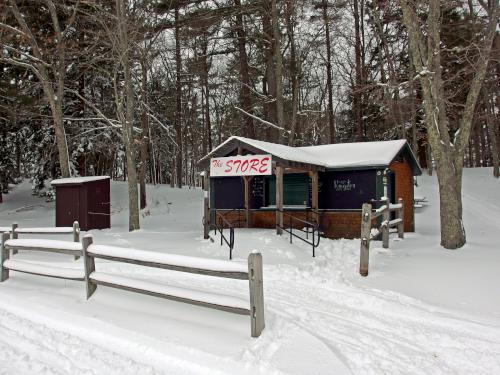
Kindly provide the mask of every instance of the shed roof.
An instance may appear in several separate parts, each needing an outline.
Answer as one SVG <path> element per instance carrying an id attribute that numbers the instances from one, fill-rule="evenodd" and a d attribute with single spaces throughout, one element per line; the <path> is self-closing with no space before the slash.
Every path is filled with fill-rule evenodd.
<path id="1" fill-rule="evenodd" d="M 276 159 L 283 161 L 288 161 L 315 166 L 330 170 L 341 169 L 354 169 L 388 167 L 401 153 L 406 156 L 412 167 L 414 175 L 420 175 L 421 171 L 416 159 L 406 140 L 400 140 L 365 142 L 331 144 L 301 147 L 294 147 L 242 137 L 232 136 L 199 161 L 200 166 L 207 166 L 211 157 L 226 156 L 236 148 L 240 146 L 249 148 L 252 152 L 261 152 L 270 154 Z"/>
<path id="2" fill-rule="evenodd" d="M 109 176 L 90 176 L 86 177 L 82 177 L 62 178 L 51 181 L 51 185 L 55 186 L 58 185 L 80 185 L 84 183 L 89 182 L 107 179 L 111 179 L 110 178 Z"/>

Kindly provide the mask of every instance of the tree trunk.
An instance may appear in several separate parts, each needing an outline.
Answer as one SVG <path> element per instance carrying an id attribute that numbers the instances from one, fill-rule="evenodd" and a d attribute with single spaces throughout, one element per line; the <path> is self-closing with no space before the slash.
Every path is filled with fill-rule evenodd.
<path id="1" fill-rule="evenodd" d="M 456 249 L 462 247 L 466 242 L 466 235 L 462 220 L 461 180 L 462 176 L 461 172 L 456 174 L 454 172 L 457 166 L 446 158 L 437 164 L 437 172 L 439 187 L 440 201 L 441 245 L 447 249 Z"/>
<path id="2" fill-rule="evenodd" d="M 491 150 L 493 171 L 493 175 L 496 179 L 500 177 L 500 150 L 498 142 L 498 134 L 497 136 L 498 128 L 496 132 L 494 127 L 498 127 L 498 118 L 494 114 L 494 110 L 492 104 L 487 95 L 485 95 L 486 111 L 486 121 Z"/>
<path id="3" fill-rule="evenodd" d="M 179 10 L 177 6 L 175 9 L 175 48 L 176 70 L 176 106 L 174 127 L 176 131 L 176 141 L 177 145 L 176 152 L 176 161 L 175 159 L 176 167 L 177 187 L 182 189 L 183 173 L 183 145 L 182 122 L 182 98 L 181 75 L 182 63 L 180 49 L 180 37 L 179 14 Z"/>
<path id="4" fill-rule="evenodd" d="M 125 105 L 125 120 L 122 124 L 122 135 L 125 147 L 128 184 L 129 204 L 129 231 L 140 230 L 139 217 L 139 213 L 137 177 L 133 134 L 134 112 L 134 96 L 129 53 L 130 47 L 127 20 L 127 7 L 126 0 L 116 0 L 118 28 L 121 57 L 120 61 L 123 69 Z"/>
<path id="5" fill-rule="evenodd" d="M 277 115 L 276 98 L 277 94 L 276 89 L 277 88 L 276 81 L 276 71 L 274 67 L 274 54 L 275 44 L 273 41 L 273 29 L 270 17 L 271 9 L 269 9 L 269 3 L 265 2 L 263 5 L 264 9 L 262 16 L 263 30 L 266 47 L 264 51 L 266 63 L 266 71 L 263 80 L 263 92 L 268 98 L 264 104 L 265 119 L 273 124 L 277 124 Z M 279 139 L 279 135 L 278 130 L 272 127 L 268 127 L 266 130 L 266 140 L 272 142 L 277 142 Z"/>
<path id="6" fill-rule="evenodd" d="M 355 32 L 355 84 L 353 88 L 353 108 L 355 125 L 357 130 L 357 135 L 358 141 L 362 141 L 366 139 L 366 133 L 363 125 L 362 110 L 362 96 L 361 94 L 363 77 L 362 58 L 361 30 L 359 9 L 359 0 L 354 0 L 353 4 Z M 362 18 L 361 22 L 363 22 Z"/>
<path id="7" fill-rule="evenodd" d="M 251 93 L 250 89 L 251 85 L 248 62 L 248 58 L 246 50 L 246 33 L 244 25 L 242 9 L 240 0 L 234 0 L 234 5 L 240 9 L 236 15 L 236 29 L 239 58 L 239 72 L 241 81 L 240 96 L 240 102 L 243 110 L 249 113 L 253 113 Z M 255 130 L 253 118 L 247 115 L 241 114 L 240 117 L 245 125 L 244 134 L 250 138 L 255 138 Z"/>
<path id="8" fill-rule="evenodd" d="M 149 136 L 149 124 L 147 108 L 147 56 L 145 55 L 141 64 L 142 79 L 141 92 L 142 107 L 141 120 L 142 127 L 140 147 L 140 163 L 139 174 L 140 196 L 140 208 L 143 209 L 147 206 L 146 185 L 146 177 L 149 163 L 148 162 Z"/>
<path id="9" fill-rule="evenodd" d="M 286 27 L 290 45 L 290 71 L 292 91 L 292 111 L 288 139 L 288 145 L 293 147 L 295 137 L 297 122 L 297 115 L 299 102 L 300 80 L 299 66 L 300 62 L 297 61 L 297 57 L 295 37 L 295 9 L 294 4 L 295 0 L 288 0 L 287 4 Z"/>
<path id="10" fill-rule="evenodd" d="M 335 143 L 335 122 L 333 106 L 333 88 L 332 75 L 331 52 L 330 27 L 327 9 L 328 9 L 328 0 L 322 0 L 322 13 L 323 21 L 325 28 L 325 38 L 327 58 L 327 82 L 328 102 L 327 109 L 330 140 L 331 144 Z"/>
<path id="11" fill-rule="evenodd" d="M 281 41 L 279 23 L 279 17 L 276 2 L 276 0 L 271 0 L 272 25 L 274 46 L 273 51 L 273 57 L 275 72 L 276 96 L 275 101 L 277 117 L 277 124 L 279 128 L 283 129 L 285 128 L 284 113 L 283 83 L 283 66 L 281 52 Z M 286 143 L 286 133 L 282 130 L 280 130 L 281 136 L 280 138 L 282 143 Z"/>
<path id="12" fill-rule="evenodd" d="M 202 102 L 204 108 L 205 122 L 205 138 L 207 146 L 208 146 L 207 153 L 211 151 L 212 149 L 211 124 L 210 113 L 210 97 L 209 78 L 209 74 L 210 66 L 208 60 L 208 38 L 203 39 L 202 51 L 203 49 L 202 66 L 202 73 L 203 85 L 205 89 L 204 96 L 204 102 Z"/>

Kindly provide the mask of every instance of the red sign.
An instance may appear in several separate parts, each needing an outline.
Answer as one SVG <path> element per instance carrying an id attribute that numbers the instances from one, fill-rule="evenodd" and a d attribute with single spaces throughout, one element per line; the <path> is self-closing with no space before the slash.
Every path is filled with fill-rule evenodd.
<path id="1" fill-rule="evenodd" d="M 231 157 L 212 158 L 210 164 L 210 177 L 233 176 L 244 176 L 267 175 L 272 175 L 272 162 L 271 155 L 247 155 L 243 156 L 240 155 Z"/>

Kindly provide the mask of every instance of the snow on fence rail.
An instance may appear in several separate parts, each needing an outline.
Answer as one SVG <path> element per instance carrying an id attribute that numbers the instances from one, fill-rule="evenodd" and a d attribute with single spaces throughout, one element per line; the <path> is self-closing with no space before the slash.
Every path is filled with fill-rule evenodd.
<path id="1" fill-rule="evenodd" d="M 80 242 L 80 229 L 78 221 L 75 221 L 72 227 L 43 227 L 21 228 L 18 225 L 18 223 L 13 223 L 11 227 L 0 227 L 0 233 L 10 233 L 12 239 L 18 239 L 20 234 L 50 234 L 55 235 L 72 234 L 74 242 Z M 79 255 L 75 255 L 75 260 L 79 259 Z M 13 250 L 13 254 L 17 254 L 17 250 Z"/>
<path id="2" fill-rule="evenodd" d="M 243 315 L 249 315 L 251 320 L 251 337 L 259 337 L 265 326 L 264 317 L 263 282 L 262 257 L 260 253 L 251 253 L 248 258 L 248 266 L 232 262 L 158 253 L 141 250 L 129 249 L 111 246 L 94 245 L 92 236 L 88 235 L 83 238 L 83 254 L 87 299 L 92 296 L 98 285 L 106 286 L 138 293 L 220 310 Z M 244 280 L 249 280 L 250 296 L 250 302 L 246 301 L 239 298 L 169 286 L 117 275 L 112 275 L 96 271 L 95 258 L 177 271 L 219 277 Z"/>
<path id="3" fill-rule="evenodd" d="M 4 232 L 2 235 L 2 243 L 0 247 L 0 281 L 2 282 L 8 279 L 10 270 L 42 276 L 72 280 L 84 281 L 84 275 L 83 270 L 72 269 L 42 265 L 11 259 L 10 258 L 10 252 L 15 252 L 21 250 L 37 251 L 68 254 L 78 257 L 82 254 L 82 244 L 78 242 L 61 241 L 41 239 L 10 239 L 10 232 Z"/>
<path id="4" fill-rule="evenodd" d="M 369 260 L 369 248 L 371 240 L 381 234 L 382 236 L 383 248 L 389 248 L 389 229 L 397 226 L 398 236 L 400 238 L 404 238 L 404 210 L 402 197 L 398 199 L 398 204 L 391 204 L 389 199 L 385 197 L 380 200 L 373 200 L 374 203 L 383 203 L 383 205 L 372 212 L 372 205 L 368 203 L 362 204 L 361 234 L 360 257 L 360 267 L 359 271 L 362 276 L 368 276 Z M 379 227 L 372 232 L 372 220 L 382 216 L 382 221 Z M 390 218 L 390 212 L 396 212 L 396 218 L 392 220 Z"/>
<path id="5" fill-rule="evenodd" d="M 85 281 L 87 299 L 91 297 L 98 285 L 106 286 L 177 301 L 212 308 L 242 315 L 249 315 L 251 320 L 251 337 L 259 337 L 265 326 L 264 315 L 263 280 L 262 257 L 260 253 L 250 253 L 247 265 L 228 261 L 198 258 L 171 254 L 164 254 L 148 251 L 92 244 L 93 240 L 91 235 L 84 236 L 82 243 L 41 239 L 10 239 L 11 233 L 7 231 L 1 235 L 2 241 L 0 248 L 0 283 L 8 279 L 10 270 L 41 276 L 71 280 Z M 169 286 L 119 275 L 112 275 L 95 271 L 95 258 L 196 274 L 249 281 L 250 297 L 249 301 L 234 297 Z M 11 259 L 10 253 L 19 250 L 39 251 L 84 256 L 84 270 L 64 268 Z"/>

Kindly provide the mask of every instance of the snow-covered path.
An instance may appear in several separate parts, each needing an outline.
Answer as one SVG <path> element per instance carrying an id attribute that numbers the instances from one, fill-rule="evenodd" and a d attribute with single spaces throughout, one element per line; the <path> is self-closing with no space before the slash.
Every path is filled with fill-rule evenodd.
<path id="1" fill-rule="evenodd" d="M 111 374 L 115 373 L 135 375 L 139 373 L 144 374 L 155 374 L 153 368 L 137 363 L 129 358 L 121 356 L 111 350 L 106 349 L 67 333 L 50 328 L 44 325 L 13 314 L 0 307 L 0 364 L 0 374 L 17 374 L 21 375 L 38 374 L 96 374 Z"/>
<path id="2" fill-rule="evenodd" d="M 335 355 L 339 355 L 355 374 L 500 374 L 500 327 L 472 321 L 463 316 L 428 306 L 416 300 L 394 293 L 389 292 L 360 290 L 356 288 L 336 288 L 314 283 L 301 283 L 302 289 L 295 283 L 273 280 L 266 295 L 268 304 L 277 316 L 274 320 L 282 320 L 293 326 L 295 325 L 327 346 Z M 282 334 L 290 332 L 290 328 L 282 327 Z M 277 333 L 272 331 L 271 339 Z"/>

